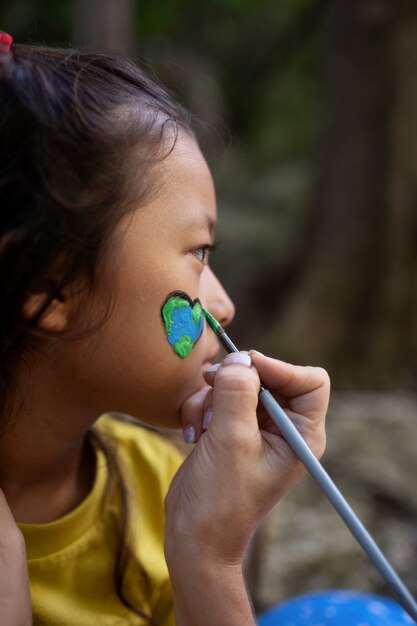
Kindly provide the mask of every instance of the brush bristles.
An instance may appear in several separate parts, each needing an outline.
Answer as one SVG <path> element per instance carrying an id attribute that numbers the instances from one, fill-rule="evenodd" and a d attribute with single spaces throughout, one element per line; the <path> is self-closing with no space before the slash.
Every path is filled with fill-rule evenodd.
<path id="1" fill-rule="evenodd" d="M 220 324 L 207 310 L 203 308 L 203 313 L 206 320 L 210 327 L 217 336 L 224 332 L 223 328 Z"/>

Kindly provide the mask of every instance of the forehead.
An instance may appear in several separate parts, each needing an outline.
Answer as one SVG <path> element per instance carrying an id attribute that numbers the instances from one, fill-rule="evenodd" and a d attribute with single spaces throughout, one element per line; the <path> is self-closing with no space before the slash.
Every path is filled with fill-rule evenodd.
<path id="1" fill-rule="evenodd" d="M 131 249 L 136 257 L 139 253 L 144 257 L 154 258 L 156 249 L 160 256 L 165 256 L 173 244 L 183 246 L 209 244 L 216 224 L 217 211 L 214 185 L 209 168 L 195 140 L 184 133 L 180 133 L 172 151 L 157 164 L 151 175 L 155 177 L 152 185 L 154 190 L 145 206 L 141 205 L 122 219 L 117 232 L 121 234 L 121 242 L 126 254 Z"/>
<path id="2" fill-rule="evenodd" d="M 164 206 L 170 207 L 170 216 L 173 220 L 190 219 L 196 222 L 200 222 L 202 227 L 207 228 L 212 232 L 215 226 L 217 215 L 215 191 L 212 176 L 206 161 L 193 137 L 185 133 L 180 133 L 172 152 L 160 165 L 161 183 L 158 195 Z"/>

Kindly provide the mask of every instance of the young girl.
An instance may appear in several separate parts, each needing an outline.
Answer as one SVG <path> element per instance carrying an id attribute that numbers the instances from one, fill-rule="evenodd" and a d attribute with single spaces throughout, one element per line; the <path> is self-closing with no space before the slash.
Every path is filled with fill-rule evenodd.
<path id="1" fill-rule="evenodd" d="M 317 455 L 322 453 L 330 381 L 323 369 L 289 365 L 254 352 L 229 355 L 217 366 L 218 346 L 214 334 L 203 326 L 201 304 L 225 326 L 234 317 L 233 305 L 207 263 L 217 216 L 211 175 L 193 135 L 188 114 L 156 83 L 130 62 L 101 54 L 12 44 L 4 33 L 0 40 L 0 399 L 1 403 L 0 482 L 5 498 L 0 498 L 0 623 L 15 626 L 33 624 L 74 626 L 144 624 L 188 626 L 249 626 L 255 623 L 242 572 L 242 559 L 251 536 L 266 513 L 300 477 L 303 469 L 266 415 L 256 406 L 260 379 L 275 393 Z M 134 417 L 154 427 L 182 428 L 186 442 L 196 444 L 186 460 L 156 433 L 139 426 Z"/>

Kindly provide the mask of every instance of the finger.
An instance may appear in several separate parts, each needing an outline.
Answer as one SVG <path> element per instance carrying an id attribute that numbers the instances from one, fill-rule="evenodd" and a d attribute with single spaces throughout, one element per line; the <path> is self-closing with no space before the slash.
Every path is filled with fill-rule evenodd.
<path id="1" fill-rule="evenodd" d="M 183 438 L 186 443 L 196 443 L 200 437 L 203 431 L 202 423 L 203 423 L 206 395 L 212 389 L 208 386 L 207 385 L 185 400 L 181 406 L 180 417 L 183 433 Z"/>
<path id="2" fill-rule="evenodd" d="M 305 417 L 305 416 L 287 409 L 286 413 L 293 423 L 301 435 L 308 446 L 310 448 L 317 458 L 321 458 L 325 450 L 326 444 L 325 421 L 325 413 L 319 418 L 321 419 L 313 420 Z"/>
<path id="3" fill-rule="evenodd" d="M 21 532 L 16 523 L 5 496 L 2 490 L 0 488 L 0 547 L 2 550 L 6 550 L 11 553 L 15 552 L 18 553 L 25 553 L 25 545 L 22 533 Z"/>
<path id="4" fill-rule="evenodd" d="M 202 425 L 203 431 L 208 429 L 213 413 L 213 409 L 212 405 L 213 401 L 213 389 L 209 389 L 206 395 L 204 404 L 203 415 L 203 420 Z"/>
<path id="5" fill-rule="evenodd" d="M 216 373 L 221 365 L 221 363 L 215 363 L 210 367 L 203 372 L 203 376 L 205 381 L 207 385 L 213 386 Z"/>
<path id="6" fill-rule="evenodd" d="M 224 359 L 215 376 L 213 398 L 213 414 L 211 422 L 211 428 L 216 424 L 224 435 L 232 435 L 237 431 L 237 426 L 242 427 L 247 426 L 258 429 L 256 414 L 260 384 L 259 377 L 256 371 L 252 366 L 252 361 L 248 353 L 241 352 L 230 354 Z"/>
<path id="7" fill-rule="evenodd" d="M 277 391 L 287 398 L 291 398 L 315 391 L 317 389 L 323 388 L 329 391 L 330 387 L 330 380 L 328 374 L 323 368 L 317 367 L 293 365 L 282 361 L 265 356 L 256 351 L 250 351 L 249 353 L 263 383 L 272 391 Z"/>
<path id="8" fill-rule="evenodd" d="M 25 542 L 22 534 L 17 526 L 4 494 L 0 488 L 0 560 L 2 568 L 0 572 L 0 606 L 1 624 L 32 625 L 32 614 L 28 573 L 27 567 Z"/>
<path id="9" fill-rule="evenodd" d="M 4 536 L 7 530 L 16 528 L 16 524 L 3 492 L 0 488 L 0 528 L 1 530 L 0 537 Z"/>

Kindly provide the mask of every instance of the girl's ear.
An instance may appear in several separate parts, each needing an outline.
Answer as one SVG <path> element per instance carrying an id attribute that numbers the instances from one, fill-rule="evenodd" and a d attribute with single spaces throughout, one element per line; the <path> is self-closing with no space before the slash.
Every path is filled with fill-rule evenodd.
<path id="1" fill-rule="evenodd" d="M 51 300 L 37 321 L 38 328 L 51 333 L 60 333 L 65 331 L 69 327 L 70 316 L 69 303 L 63 298 L 55 298 Z M 36 293 L 30 295 L 24 304 L 22 312 L 24 318 L 30 319 L 37 315 L 45 306 L 46 302 L 50 299 L 49 293 Z"/>

